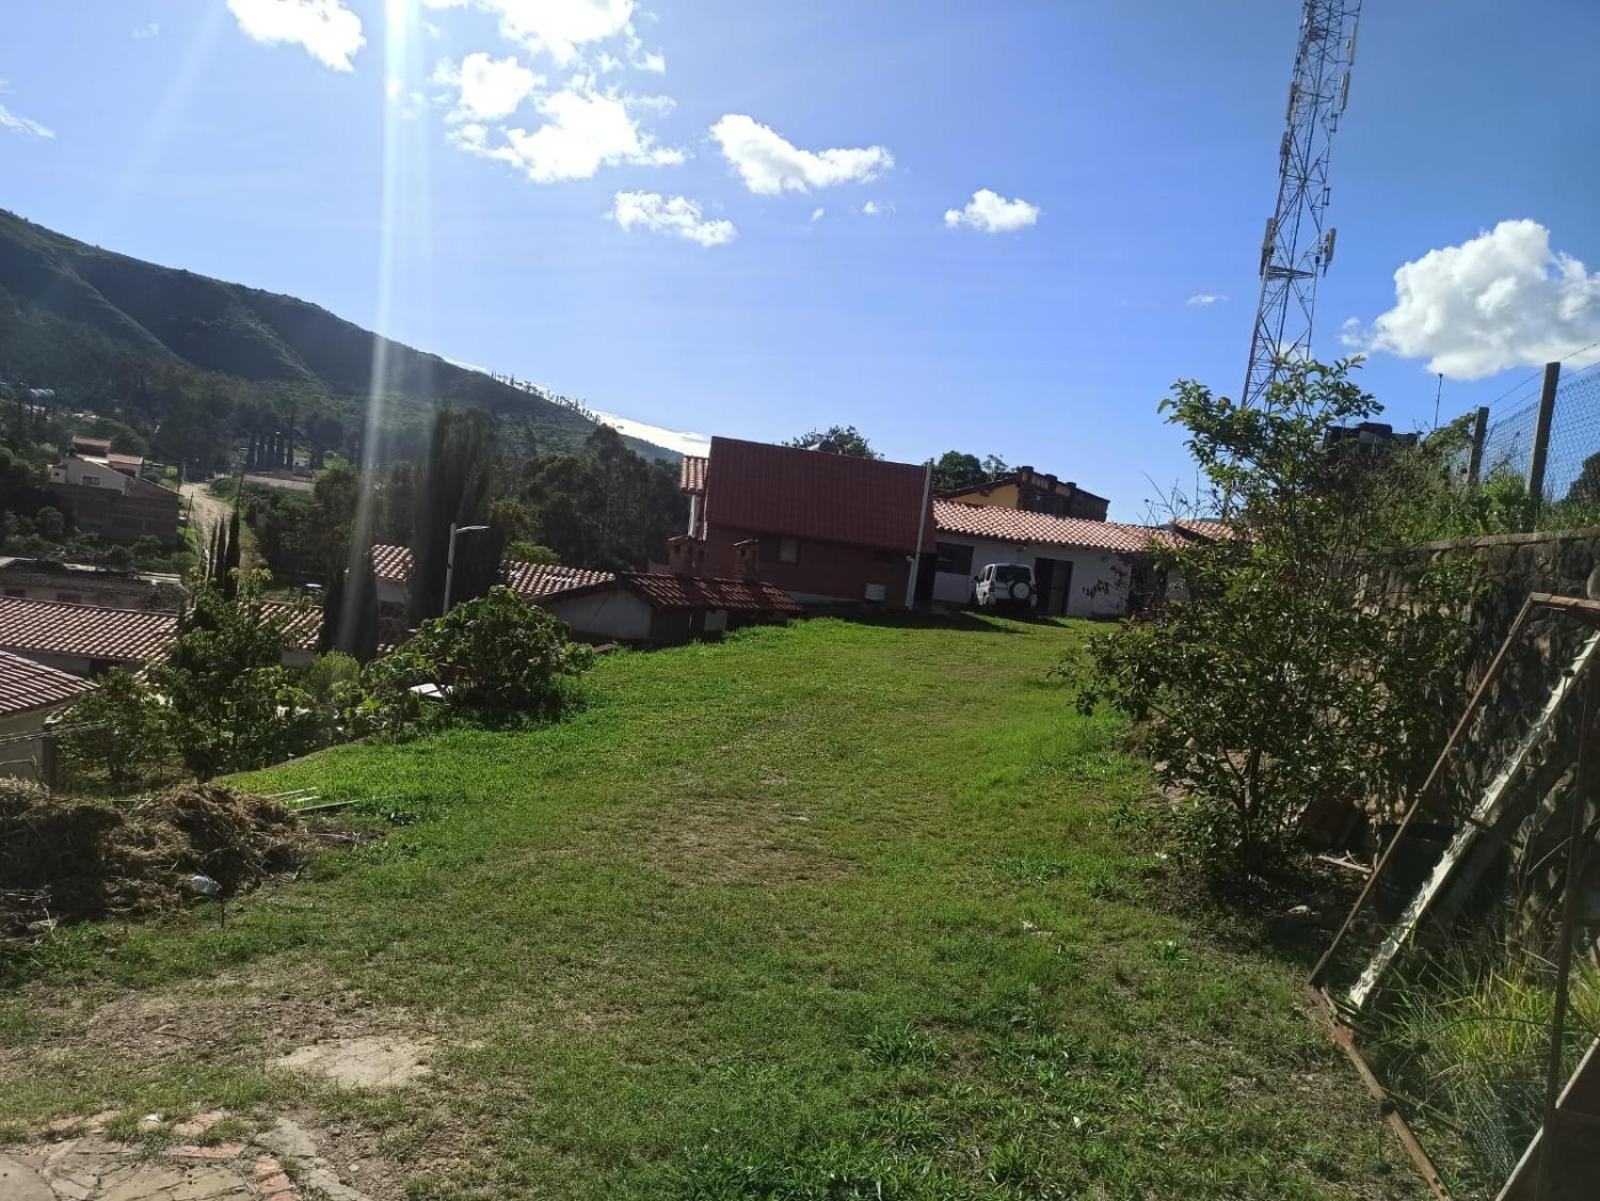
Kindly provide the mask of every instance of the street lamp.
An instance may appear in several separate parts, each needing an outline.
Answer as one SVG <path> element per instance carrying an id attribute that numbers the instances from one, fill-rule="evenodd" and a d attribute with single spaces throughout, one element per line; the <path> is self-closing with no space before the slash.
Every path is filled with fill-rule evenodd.
<path id="1" fill-rule="evenodd" d="M 447 556 L 447 569 L 442 610 L 442 613 L 448 613 L 451 601 L 456 541 L 458 534 L 486 531 L 490 527 L 486 525 L 477 525 L 459 526 L 452 521 L 450 528 Z"/>

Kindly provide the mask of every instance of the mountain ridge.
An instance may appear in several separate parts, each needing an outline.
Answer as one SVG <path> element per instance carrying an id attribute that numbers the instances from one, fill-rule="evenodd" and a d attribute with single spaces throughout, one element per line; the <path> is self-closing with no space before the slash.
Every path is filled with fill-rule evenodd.
<path id="1" fill-rule="evenodd" d="M 381 343 L 387 365 L 381 392 L 402 423 L 439 404 L 487 409 L 526 428 L 531 442 L 552 448 L 572 448 L 599 424 L 585 409 L 540 391 L 519 387 L 368 330 L 320 306 L 298 298 L 142 260 L 79 241 L 0 208 L 0 377 L 62 388 L 92 406 L 97 399 L 116 402 L 109 381 L 131 361 L 229 377 L 263 388 L 289 406 L 321 402 L 353 419 L 371 394 L 374 351 Z M 628 446 L 650 457 L 676 461 L 679 452 L 627 436 Z"/>

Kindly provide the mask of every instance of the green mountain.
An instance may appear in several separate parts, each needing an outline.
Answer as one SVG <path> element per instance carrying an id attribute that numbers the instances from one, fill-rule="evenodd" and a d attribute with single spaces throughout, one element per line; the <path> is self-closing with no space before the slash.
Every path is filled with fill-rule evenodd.
<path id="1" fill-rule="evenodd" d="M 384 338 L 305 301 L 138 260 L 82 243 L 0 209 L 0 379 L 55 389 L 64 402 L 126 417 L 132 380 L 177 379 L 188 392 L 223 397 L 240 413 L 268 411 L 325 415 L 359 431 L 372 384 L 375 345 L 382 345 L 386 365 L 381 389 L 388 432 L 401 444 L 437 404 L 489 409 L 505 420 L 513 438 L 527 448 L 573 448 L 596 427 L 584 408 L 526 385 L 516 385 Z M 630 447 L 650 457 L 676 460 L 677 452 L 629 438 Z M 166 414 L 146 414 L 157 425 Z"/>

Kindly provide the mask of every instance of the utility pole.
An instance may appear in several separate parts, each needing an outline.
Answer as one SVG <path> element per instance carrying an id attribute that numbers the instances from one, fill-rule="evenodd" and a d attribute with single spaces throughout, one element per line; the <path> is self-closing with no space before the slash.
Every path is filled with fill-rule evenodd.
<path id="1" fill-rule="evenodd" d="M 1279 373 L 1281 362 L 1311 358 L 1312 323 L 1317 279 L 1328 269 L 1334 254 L 1336 229 L 1324 226 L 1330 197 L 1329 164 L 1332 140 L 1347 103 L 1361 0 L 1305 0 L 1293 77 L 1288 94 L 1286 128 L 1279 147 L 1280 179 L 1275 211 L 1268 220 L 1261 247 L 1259 271 L 1262 284 L 1241 404 L 1256 404 Z"/>
<path id="2" fill-rule="evenodd" d="M 455 561 L 456 541 L 459 534 L 488 530 L 488 525 L 479 525 L 459 526 L 452 521 L 450 529 L 447 552 L 447 568 L 441 616 L 448 613 L 451 602 Z"/>

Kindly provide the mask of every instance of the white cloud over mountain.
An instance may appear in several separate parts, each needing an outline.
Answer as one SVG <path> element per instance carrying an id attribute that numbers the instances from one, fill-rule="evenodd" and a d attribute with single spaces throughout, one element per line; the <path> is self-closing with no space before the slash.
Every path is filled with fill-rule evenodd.
<path id="1" fill-rule="evenodd" d="M 732 114 L 723 116 L 710 130 L 728 161 L 735 167 L 751 193 L 774 196 L 785 191 L 801 191 L 873 179 L 893 166 L 893 155 L 882 145 L 855 149 L 830 149 L 814 152 L 796 147 L 777 132 L 746 115 Z"/>
<path id="2" fill-rule="evenodd" d="M 615 193 L 612 217 L 625 232 L 637 228 L 664 235 L 680 237 L 706 247 L 722 245 L 733 240 L 737 232 L 733 222 L 725 219 L 705 219 L 700 203 L 682 196 L 664 197 L 658 193 L 635 191 Z"/>
<path id="3" fill-rule="evenodd" d="M 990 189 L 980 189 L 974 193 L 972 199 L 964 208 L 947 210 L 944 217 L 946 226 L 952 228 L 968 227 L 990 234 L 1012 232 L 1036 224 L 1041 210 L 1036 206 L 1022 199 L 1007 200 Z"/>
<path id="4" fill-rule="evenodd" d="M 34 120 L 14 113 L 0 103 L 0 129 L 6 130 L 24 135 L 47 139 L 53 139 L 57 136 L 53 130 Z"/>
<path id="5" fill-rule="evenodd" d="M 365 44 L 360 18 L 340 0 L 228 0 L 228 6 L 243 32 L 254 40 L 268 45 L 299 44 L 318 61 L 331 69 L 347 72 L 353 70 L 353 57 Z"/>
<path id="6" fill-rule="evenodd" d="M 1355 318 L 1345 324 L 1344 341 L 1353 348 L 1428 360 L 1428 370 L 1455 379 L 1479 379 L 1507 369 L 1566 359 L 1571 367 L 1600 361 L 1600 349 L 1574 357 L 1574 352 L 1600 339 L 1600 272 L 1590 273 L 1579 259 L 1551 249 L 1549 230 L 1533 220 L 1504 220 L 1489 231 L 1458 245 L 1435 249 L 1395 271 L 1396 304 L 1365 328 Z"/>

